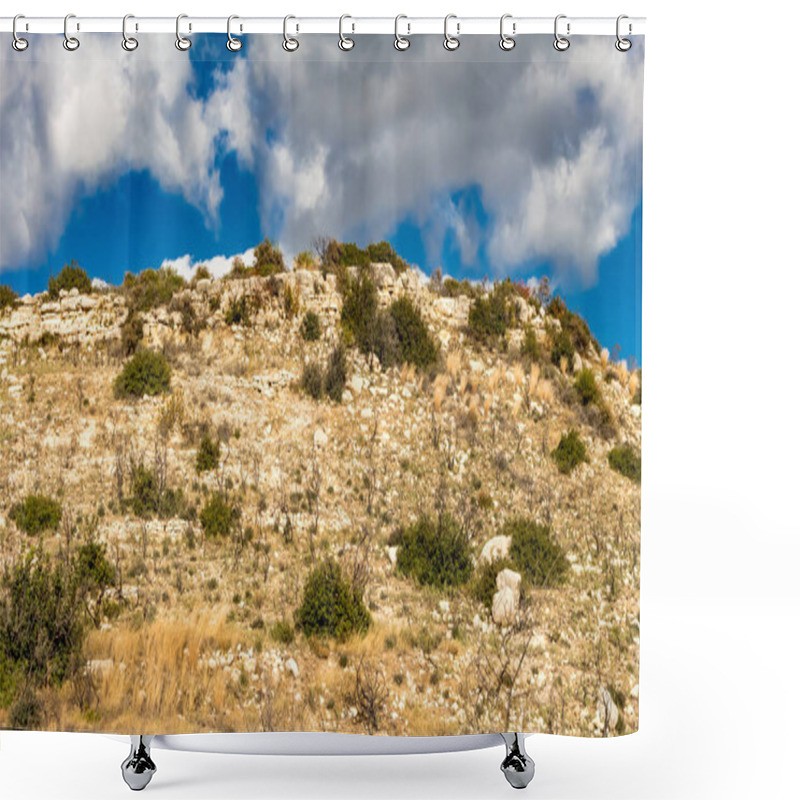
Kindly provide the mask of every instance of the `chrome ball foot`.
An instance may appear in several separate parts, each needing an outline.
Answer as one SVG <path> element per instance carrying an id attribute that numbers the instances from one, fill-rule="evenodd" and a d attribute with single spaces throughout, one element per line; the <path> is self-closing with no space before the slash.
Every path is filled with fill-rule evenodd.
<path id="1" fill-rule="evenodd" d="M 141 791 L 148 785 L 156 771 L 156 766 L 150 755 L 150 746 L 153 736 L 131 735 L 131 748 L 130 753 L 121 766 L 123 779 L 130 789 L 136 791 Z"/>
<path id="2" fill-rule="evenodd" d="M 516 789 L 525 789 L 534 777 L 535 766 L 531 757 L 526 753 L 524 743 L 524 735 L 519 733 L 503 733 L 502 737 L 506 746 L 506 756 L 501 765 L 501 770 L 512 787 Z"/>

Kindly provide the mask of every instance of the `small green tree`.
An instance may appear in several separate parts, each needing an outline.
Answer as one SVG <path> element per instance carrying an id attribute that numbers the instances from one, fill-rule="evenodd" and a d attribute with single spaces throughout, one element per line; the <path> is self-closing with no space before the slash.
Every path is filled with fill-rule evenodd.
<path id="1" fill-rule="evenodd" d="M 443 514 L 436 520 L 424 514 L 417 522 L 400 530 L 397 557 L 397 569 L 400 574 L 414 577 L 420 584 L 442 588 L 461 585 L 467 582 L 471 576 L 473 567 L 468 541 L 456 522 L 449 514 Z"/>
<path id="2" fill-rule="evenodd" d="M 47 530 L 55 531 L 60 523 L 62 515 L 62 507 L 57 501 L 47 496 L 39 494 L 29 494 L 23 501 L 12 506 L 9 516 L 16 524 L 19 529 L 29 535 L 37 535 Z"/>
<path id="3" fill-rule="evenodd" d="M 269 238 L 265 238 L 255 249 L 254 270 L 256 274 L 264 277 L 276 274 L 285 271 L 285 268 L 283 255 L 279 248 L 272 244 Z"/>
<path id="4" fill-rule="evenodd" d="M 200 521 L 206 536 L 212 538 L 229 536 L 238 517 L 237 510 L 227 503 L 220 493 L 215 492 L 204 505 L 200 515 Z"/>
<path id="5" fill-rule="evenodd" d="M 438 349 L 419 311 L 409 298 L 404 296 L 394 301 L 389 309 L 389 313 L 394 323 L 397 333 L 402 361 L 424 369 L 435 363 L 438 355 Z"/>
<path id="6" fill-rule="evenodd" d="M 344 640 L 354 633 L 364 632 L 371 623 L 371 617 L 360 596 L 345 578 L 339 565 L 328 558 L 320 564 L 309 575 L 304 588 L 302 603 L 296 614 L 296 625 L 307 636 L 329 636 Z"/>
<path id="7" fill-rule="evenodd" d="M 102 603 L 103 597 L 108 589 L 114 585 L 115 577 L 115 570 L 106 557 L 105 546 L 95 542 L 88 542 L 78 549 L 73 570 L 73 577 L 79 588 L 79 595 L 83 597 L 87 612 L 97 628 L 100 624 Z"/>
<path id="8" fill-rule="evenodd" d="M 503 535 L 511 536 L 510 558 L 512 562 L 532 585 L 539 587 L 554 587 L 564 583 L 569 572 L 570 564 L 561 546 L 553 540 L 548 526 L 540 524 L 526 518 L 517 517 L 506 522 L 502 530 Z"/>
<path id="9" fill-rule="evenodd" d="M 85 270 L 78 265 L 73 259 L 69 264 L 65 264 L 60 273 L 56 276 L 50 276 L 48 283 L 48 293 L 51 298 L 58 298 L 61 290 L 68 291 L 74 288 L 81 294 L 89 294 L 92 290 L 91 282 Z"/>
<path id="10" fill-rule="evenodd" d="M 516 320 L 516 312 L 513 299 L 515 292 L 510 281 L 505 281 L 494 286 L 492 290 L 485 296 L 477 296 L 470 307 L 468 319 L 468 330 L 475 339 L 485 345 L 495 344 L 504 337 L 508 328 L 513 326 Z"/>
<path id="11" fill-rule="evenodd" d="M 562 436 L 556 448 L 552 451 L 552 455 L 560 472 L 564 474 L 569 474 L 580 464 L 588 461 L 588 459 L 586 447 L 576 430 L 571 430 Z"/>
<path id="12" fill-rule="evenodd" d="M 118 398 L 126 398 L 131 397 L 140 398 L 146 395 L 156 395 L 167 392 L 170 387 L 171 371 L 166 359 L 162 353 L 146 349 L 139 349 L 125 365 L 115 381 L 114 386 L 114 395 Z"/>
<path id="13" fill-rule="evenodd" d="M 218 467 L 219 463 L 221 449 L 219 441 L 213 441 L 207 433 L 202 436 L 198 449 L 195 462 L 196 472 L 201 473 L 214 470 Z"/>

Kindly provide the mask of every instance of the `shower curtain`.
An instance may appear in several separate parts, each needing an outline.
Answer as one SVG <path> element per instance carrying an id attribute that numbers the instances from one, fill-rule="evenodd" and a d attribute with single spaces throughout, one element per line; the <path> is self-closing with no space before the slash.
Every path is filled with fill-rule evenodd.
<path id="1" fill-rule="evenodd" d="M 357 35 L 347 51 L 330 35 L 301 35 L 293 53 L 275 35 L 244 35 L 241 50 L 229 51 L 224 35 L 196 34 L 183 52 L 170 35 L 148 34 L 128 53 L 117 34 L 85 34 L 71 53 L 55 35 L 30 35 L 27 50 L 0 47 L 0 727 L 115 732 L 312 731 L 424 736 L 519 730 L 602 737 L 634 732 L 638 724 L 641 417 L 642 36 L 624 53 L 612 36 L 578 36 L 561 52 L 551 36 L 527 35 L 506 52 L 494 36 L 470 35 L 450 52 L 439 37 L 419 35 L 402 51 L 387 36 Z"/>

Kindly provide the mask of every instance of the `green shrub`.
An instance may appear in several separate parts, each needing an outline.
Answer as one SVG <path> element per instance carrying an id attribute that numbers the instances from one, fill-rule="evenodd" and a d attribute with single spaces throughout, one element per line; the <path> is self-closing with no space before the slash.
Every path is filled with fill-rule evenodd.
<path id="1" fill-rule="evenodd" d="M 550 343 L 550 354 L 552 363 L 557 366 L 560 366 L 562 358 L 566 359 L 567 366 L 572 371 L 574 364 L 575 349 L 570 334 L 564 329 L 557 330 L 550 328 L 548 332 Z"/>
<path id="2" fill-rule="evenodd" d="M 586 321 L 578 314 L 569 310 L 561 298 L 555 295 L 549 303 L 548 312 L 554 317 L 560 321 L 562 329 L 569 338 L 575 350 L 584 355 L 588 353 L 590 346 L 594 347 L 596 351 L 600 352 L 600 346 L 592 334 Z"/>
<path id="3" fill-rule="evenodd" d="M 282 644 L 287 645 L 291 644 L 294 640 L 295 636 L 294 629 L 290 623 L 284 620 L 280 620 L 275 622 L 270 631 L 271 638 L 275 641 Z"/>
<path id="4" fill-rule="evenodd" d="M 368 244 L 367 252 L 370 263 L 390 263 L 398 275 L 404 272 L 408 269 L 408 263 L 401 257 L 396 252 L 389 242 L 385 241 Z"/>
<path id="5" fill-rule="evenodd" d="M 146 312 L 152 309 L 169 304 L 175 294 L 185 288 L 186 284 L 182 278 L 172 267 L 155 269 L 145 269 L 140 274 L 126 273 L 122 285 L 128 307 L 131 312 Z"/>
<path id="6" fill-rule="evenodd" d="M 414 577 L 421 585 L 429 585 L 439 588 L 461 585 L 468 581 L 472 573 L 472 563 L 468 541 L 453 518 L 447 514 L 443 514 L 438 520 L 433 520 L 425 514 L 415 523 L 400 531 L 397 559 L 397 569 L 400 574 Z"/>
<path id="7" fill-rule="evenodd" d="M 371 617 L 363 602 L 362 598 L 345 578 L 339 565 L 329 558 L 316 567 L 309 576 L 305 584 L 302 602 L 296 614 L 296 625 L 307 636 L 331 636 L 341 640 L 348 638 L 351 634 L 365 631 L 371 623 Z"/>
<path id="8" fill-rule="evenodd" d="M 641 457 L 640 453 L 628 444 L 613 447 L 608 454 L 608 461 L 611 468 L 624 476 L 637 483 L 641 483 Z"/>
<path id="9" fill-rule="evenodd" d="M 562 547 L 552 539 L 549 527 L 524 518 L 515 518 L 506 522 L 502 529 L 503 535 L 511 536 L 510 559 L 522 575 L 533 585 L 539 587 L 552 587 L 560 585 L 566 581 L 570 566 Z"/>
<path id="10" fill-rule="evenodd" d="M 298 253 L 295 258 L 295 268 L 302 270 L 314 270 L 317 266 L 315 259 L 311 251 L 305 250 Z"/>
<path id="11" fill-rule="evenodd" d="M 579 371 L 574 382 L 574 386 L 578 394 L 581 403 L 586 406 L 592 403 L 599 404 L 601 400 L 600 390 L 596 382 L 594 374 L 591 369 L 585 368 Z"/>
<path id="12" fill-rule="evenodd" d="M 305 365 L 304 366 L 301 378 L 301 388 L 310 396 L 316 400 L 320 400 L 324 396 L 325 374 L 323 369 L 317 362 L 312 362 Z"/>
<path id="13" fill-rule="evenodd" d="M 0 284 L 0 314 L 7 308 L 13 308 L 16 306 L 18 299 L 18 295 L 11 287 L 4 284 Z"/>
<path id="14" fill-rule="evenodd" d="M 552 451 L 552 455 L 557 465 L 559 472 L 564 474 L 568 474 L 580 464 L 588 461 L 586 448 L 577 431 L 571 430 L 562 436 L 556 448 Z"/>
<path id="15" fill-rule="evenodd" d="M 467 279 L 457 280 L 451 277 L 446 277 L 442 283 L 441 294 L 446 297 L 454 297 L 465 296 L 473 299 L 479 296 L 479 288 Z"/>
<path id="16" fill-rule="evenodd" d="M 536 331 L 532 326 L 527 326 L 524 331 L 522 342 L 520 348 L 520 354 L 522 358 L 534 362 L 538 362 L 541 356 L 539 343 Z"/>
<path id="17" fill-rule="evenodd" d="M 319 317 L 314 311 L 308 311 L 305 315 L 301 324 L 301 335 L 304 341 L 318 341 L 321 337 L 321 326 Z"/>
<path id="18" fill-rule="evenodd" d="M 61 520 L 62 512 L 62 507 L 57 501 L 47 496 L 36 494 L 30 494 L 23 501 L 12 506 L 9 516 L 16 524 L 19 529 L 29 535 L 36 535 L 48 530 L 56 530 Z"/>
<path id="19" fill-rule="evenodd" d="M 60 685 L 75 669 L 83 667 L 84 661 L 79 656 L 83 646 L 82 602 L 77 583 L 71 579 L 68 565 L 62 560 L 51 566 L 50 557 L 40 549 L 29 553 L 12 566 L 7 566 L 3 576 L 0 598 L 0 661 L 4 660 L 14 673 L 21 674 L 26 685 L 31 686 Z"/>
<path id="20" fill-rule="evenodd" d="M 30 686 L 26 686 L 10 706 L 8 716 L 9 728 L 19 730 L 35 730 L 42 727 L 44 720 L 44 703 Z"/>
<path id="21" fill-rule="evenodd" d="M 402 297 L 392 303 L 388 311 L 396 328 L 401 360 L 406 363 L 413 364 L 418 367 L 424 369 L 432 365 L 437 360 L 438 354 L 437 346 L 426 325 L 419 311 L 408 297 Z"/>
<path id="22" fill-rule="evenodd" d="M 337 402 L 341 402 L 347 378 L 347 370 L 346 353 L 344 348 L 341 344 L 337 344 L 330 354 L 325 375 L 325 392 L 329 398 Z"/>
<path id="23" fill-rule="evenodd" d="M 144 325 L 143 320 L 140 314 L 134 312 L 129 309 L 127 316 L 120 330 L 120 345 L 123 356 L 128 357 L 132 356 L 136 351 L 144 335 Z"/>
<path id="24" fill-rule="evenodd" d="M 208 434 L 204 434 L 201 439 L 198 449 L 195 462 L 196 471 L 199 473 L 214 470 L 218 467 L 220 456 L 220 443 L 211 439 Z"/>
<path id="25" fill-rule="evenodd" d="M 232 299 L 225 313 L 225 322 L 230 326 L 237 325 L 250 326 L 250 320 L 247 299 L 243 294 L 242 296 Z"/>
<path id="26" fill-rule="evenodd" d="M 129 504 L 133 512 L 137 517 L 146 518 L 158 514 L 160 502 L 160 490 L 154 472 L 139 464 L 132 471 L 130 481 L 130 493 Z"/>
<path id="27" fill-rule="evenodd" d="M 50 276 L 48 283 L 48 293 L 51 298 L 58 298 L 59 294 L 61 290 L 69 291 L 75 287 L 81 294 L 88 294 L 92 292 L 91 282 L 85 270 L 83 269 L 73 260 L 69 264 L 65 264 L 58 276 Z"/>
<path id="28" fill-rule="evenodd" d="M 474 598 L 488 609 L 492 608 L 494 595 L 497 591 L 497 575 L 504 569 L 512 566 L 510 561 L 500 559 L 490 563 L 485 562 L 480 565 L 473 578 L 470 589 L 470 593 Z"/>
<path id="29" fill-rule="evenodd" d="M 343 299 L 341 314 L 341 325 L 344 338 L 355 343 L 366 356 L 374 351 L 378 302 L 377 291 L 369 269 L 364 266 L 354 278 L 347 275 L 341 275 Z"/>
<path id="30" fill-rule="evenodd" d="M 229 536 L 238 517 L 237 510 L 227 503 L 220 493 L 215 492 L 206 503 L 200 514 L 200 521 L 206 536 L 213 538 Z"/>
<path id="31" fill-rule="evenodd" d="M 264 277 L 276 274 L 285 271 L 284 259 L 281 250 L 272 244 L 268 237 L 255 248 L 253 270 L 255 274 Z"/>
<path id="32" fill-rule="evenodd" d="M 468 330 L 476 340 L 484 344 L 494 344 L 504 337 L 508 328 L 514 325 L 516 318 L 516 311 L 513 299 L 514 293 L 513 286 L 508 280 L 494 286 L 491 292 L 484 296 L 477 296 L 470 308 L 468 320 Z"/>
<path id="33" fill-rule="evenodd" d="M 171 373 L 170 368 L 163 354 L 147 349 L 139 349 L 126 364 L 114 384 L 114 395 L 118 398 L 134 397 L 140 398 L 146 395 L 157 395 L 169 391 Z"/>

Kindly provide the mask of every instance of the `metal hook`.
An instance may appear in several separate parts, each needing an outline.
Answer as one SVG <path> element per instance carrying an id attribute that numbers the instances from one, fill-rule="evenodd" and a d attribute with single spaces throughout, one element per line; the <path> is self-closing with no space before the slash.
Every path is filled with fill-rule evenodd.
<path id="1" fill-rule="evenodd" d="M 77 50 L 80 45 L 80 42 L 77 37 L 70 36 L 68 32 L 68 23 L 70 19 L 73 19 L 77 16 L 74 14 L 66 14 L 64 21 L 64 40 L 62 43 L 65 49 L 71 52 Z M 79 30 L 79 25 L 76 29 Z"/>
<path id="2" fill-rule="evenodd" d="M 13 37 L 12 42 L 12 46 L 17 52 L 21 52 L 27 49 L 29 43 L 27 39 L 18 36 L 17 29 L 17 23 L 19 19 L 25 19 L 24 15 L 19 14 L 13 17 L 12 30 Z"/>
<path id="3" fill-rule="evenodd" d="M 242 40 L 232 35 L 231 30 L 231 22 L 235 19 L 239 19 L 238 15 L 232 15 L 228 17 L 227 26 L 227 32 L 228 40 L 226 44 L 227 49 L 232 52 L 237 52 L 242 48 L 243 44 Z"/>
<path id="4" fill-rule="evenodd" d="M 460 40 L 455 36 L 451 36 L 448 32 L 448 24 L 450 19 L 457 19 L 456 14 L 449 14 L 445 17 L 444 24 L 444 38 L 443 45 L 446 50 L 453 51 L 457 49 L 460 45 Z M 456 30 L 458 34 L 461 25 L 457 22 Z"/>
<path id="5" fill-rule="evenodd" d="M 500 20 L 500 40 L 499 45 L 502 50 L 509 51 L 515 47 L 516 43 L 515 39 L 509 36 L 504 33 L 504 24 L 506 19 L 512 19 L 512 14 L 503 14 Z M 516 32 L 515 22 L 512 26 L 512 32 Z"/>
<path id="6" fill-rule="evenodd" d="M 189 38 L 182 36 L 180 29 L 181 20 L 188 18 L 188 14 L 179 14 L 176 19 L 176 40 L 175 45 L 178 50 L 185 51 L 189 49 L 192 43 Z"/>
<path id="7" fill-rule="evenodd" d="M 554 28 L 554 34 L 555 38 L 554 43 L 554 48 L 559 51 L 562 52 L 568 49 L 570 45 L 569 39 L 561 36 L 558 31 L 559 21 L 568 17 L 564 14 L 560 14 L 555 17 Z M 570 23 L 567 23 L 567 33 L 569 36 L 570 28 Z"/>
<path id="8" fill-rule="evenodd" d="M 299 47 L 299 39 L 288 36 L 288 24 L 289 20 L 297 19 L 292 15 L 288 15 L 284 18 L 283 29 L 283 34 L 284 40 L 282 44 L 284 50 L 288 52 L 295 52 Z"/>
<path id="9" fill-rule="evenodd" d="M 127 21 L 134 18 L 134 15 L 130 14 L 126 14 L 123 18 L 122 25 L 122 40 L 121 45 L 124 50 L 131 52 L 137 48 L 139 43 L 137 39 L 127 35 Z"/>
<path id="10" fill-rule="evenodd" d="M 628 15 L 621 15 L 617 18 L 616 25 L 616 39 L 615 46 L 618 51 L 622 52 L 626 52 L 631 49 L 632 43 L 630 39 L 621 37 L 620 30 L 620 24 L 623 19 L 629 19 Z M 632 27 L 629 23 L 628 28 L 629 35 L 632 31 Z"/>
<path id="11" fill-rule="evenodd" d="M 395 38 L 394 47 L 399 51 L 406 51 L 410 46 L 410 39 L 400 36 L 399 31 L 399 21 L 402 19 L 407 19 L 406 15 L 402 14 L 395 17 Z M 407 24 L 408 33 L 410 36 L 410 24 Z"/>
<path id="12" fill-rule="evenodd" d="M 353 39 L 345 36 L 343 32 L 343 24 L 345 19 L 353 19 L 349 14 L 345 14 L 340 17 L 339 24 L 339 39 L 338 46 L 343 51 L 348 51 L 352 49 L 355 43 Z M 351 26 L 354 32 L 354 25 Z"/>

